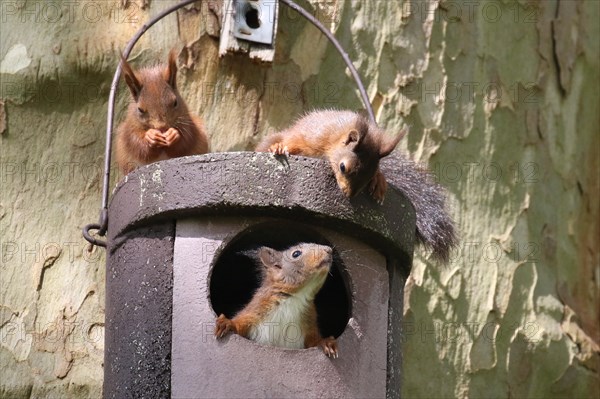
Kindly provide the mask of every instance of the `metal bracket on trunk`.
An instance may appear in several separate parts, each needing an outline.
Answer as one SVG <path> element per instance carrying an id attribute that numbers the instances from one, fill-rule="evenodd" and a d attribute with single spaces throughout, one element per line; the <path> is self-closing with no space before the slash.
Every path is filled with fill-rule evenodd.
<path id="1" fill-rule="evenodd" d="M 275 47 L 279 9 L 279 0 L 224 0 L 222 26 L 219 50 L 220 57 L 230 53 L 245 53 L 254 61 L 268 64 L 273 62 L 275 54 Z"/>
<path id="2" fill-rule="evenodd" d="M 274 31 L 276 26 L 277 8 L 277 2 L 270 0 L 235 0 L 235 6 L 234 35 L 236 38 L 253 42 L 272 45 L 274 40 Z"/>

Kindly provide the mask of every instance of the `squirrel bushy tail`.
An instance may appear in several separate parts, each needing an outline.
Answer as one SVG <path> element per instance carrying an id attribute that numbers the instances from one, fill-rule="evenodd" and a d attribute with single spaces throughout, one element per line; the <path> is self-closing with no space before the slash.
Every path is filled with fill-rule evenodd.
<path id="1" fill-rule="evenodd" d="M 386 177 L 387 182 L 403 193 L 414 206 L 416 213 L 416 233 L 417 239 L 427 250 L 431 250 L 434 257 L 445 263 L 449 261 L 451 249 L 459 243 L 454 223 L 446 208 L 446 191 L 441 185 L 434 181 L 434 178 L 429 171 L 395 151 L 381 160 L 380 167 Z"/>

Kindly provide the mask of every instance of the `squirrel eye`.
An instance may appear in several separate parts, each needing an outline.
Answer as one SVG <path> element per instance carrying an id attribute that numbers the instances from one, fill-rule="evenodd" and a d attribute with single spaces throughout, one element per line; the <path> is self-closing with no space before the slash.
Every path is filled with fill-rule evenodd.
<path id="1" fill-rule="evenodd" d="M 293 258 L 297 258 L 303 253 L 299 250 L 297 250 L 293 252 L 292 255 Z"/>
<path id="2" fill-rule="evenodd" d="M 178 103 L 177 99 L 176 98 L 173 102 L 173 108 L 177 107 Z"/>
<path id="3" fill-rule="evenodd" d="M 341 172 L 344 173 L 345 173 L 346 169 L 344 162 L 341 162 L 339 166 Z"/>
<path id="4" fill-rule="evenodd" d="M 140 107 L 138 107 L 138 112 L 142 114 L 145 114 L 146 112 L 146 110 L 145 110 Z"/>

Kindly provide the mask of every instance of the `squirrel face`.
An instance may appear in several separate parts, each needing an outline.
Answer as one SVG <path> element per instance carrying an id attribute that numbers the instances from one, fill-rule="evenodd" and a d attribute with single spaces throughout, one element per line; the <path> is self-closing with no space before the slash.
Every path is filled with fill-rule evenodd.
<path id="1" fill-rule="evenodd" d="M 338 186 L 347 197 L 352 197 L 361 191 L 369 182 L 377 169 L 379 162 L 379 158 L 371 159 L 367 159 L 359 154 L 351 150 L 340 148 L 331 153 L 330 161 Z M 367 158 L 370 154 L 366 153 Z"/>
<path id="2" fill-rule="evenodd" d="M 128 86 L 135 103 L 130 106 L 130 112 L 134 112 L 137 119 L 145 128 L 156 129 L 163 132 L 176 125 L 182 115 L 187 115 L 186 105 L 179 95 L 176 84 L 177 69 L 174 51 L 170 51 L 167 65 L 161 65 L 145 68 L 135 72 L 124 58 L 121 64 L 124 78 Z"/>
<path id="3" fill-rule="evenodd" d="M 328 157 L 336 178 L 339 187 L 347 197 L 353 197 L 364 189 L 376 173 L 380 159 L 390 154 L 403 135 L 387 139 L 383 131 L 373 125 L 364 117 L 359 115 L 353 120 L 350 128 L 341 138 L 339 143 L 330 152 Z"/>
<path id="4" fill-rule="evenodd" d="M 332 249 L 327 246 L 313 244 L 304 243 L 291 247 L 283 251 L 277 251 L 268 247 L 261 247 L 257 252 L 257 256 L 264 268 L 265 276 L 266 280 L 279 285 L 284 285 L 289 289 L 289 293 L 293 293 L 301 289 L 308 289 L 313 296 L 320 289 L 326 278 L 332 264 Z"/>

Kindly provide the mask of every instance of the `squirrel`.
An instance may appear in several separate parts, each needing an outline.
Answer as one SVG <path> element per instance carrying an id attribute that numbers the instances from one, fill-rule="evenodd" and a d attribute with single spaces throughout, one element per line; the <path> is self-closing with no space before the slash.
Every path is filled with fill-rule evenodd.
<path id="1" fill-rule="evenodd" d="M 333 336 L 322 338 L 317 325 L 317 314 L 314 302 L 315 296 L 323 286 L 332 264 L 332 247 L 304 242 L 282 251 L 278 251 L 268 247 L 261 247 L 257 250 L 247 252 L 259 265 L 263 281 L 248 304 L 230 320 L 222 313 L 216 320 L 215 336 L 219 339 L 232 332 L 262 344 L 298 349 L 320 346 L 328 357 L 338 358 L 337 341 Z"/>
<path id="2" fill-rule="evenodd" d="M 369 191 L 378 202 L 382 202 L 387 188 L 387 184 L 384 176 L 379 167 L 380 159 L 389 155 L 396 146 L 405 133 L 400 134 L 395 137 L 386 137 L 384 132 L 364 116 L 354 112 L 333 110 L 318 110 L 309 113 L 299 119 L 290 128 L 266 137 L 257 145 L 256 151 L 263 152 L 270 152 L 276 155 L 303 155 L 311 157 L 325 157 L 330 163 L 339 187 L 347 197 L 353 197 L 368 186 Z"/>
<path id="3" fill-rule="evenodd" d="M 301 118 L 290 128 L 268 136 L 256 146 L 257 151 L 270 152 L 276 155 L 285 155 L 294 154 L 328 158 L 339 186 L 348 197 L 354 196 L 368 184 L 370 192 L 377 201 L 382 202 L 387 187 L 386 176 L 390 184 L 406 195 L 416 209 L 416 238 L 426 249 L 431 250 L 433 257 L 444 263 L 449 262 L 450 250 L 459 243 L 454 223 L 446 208 L 446 190 L 435 181 L 426 169 L 405 158 L 396 151 L 392 152 L 405 133 L 405 131 L 393 138 L 386 138 L 382 130 L 369 121 L 365 116 L 349 111 L 322 110 L 312 112 Z"/>
<path id="4" fill-rule="evenodd" d="M 208 139 L 203 122 L 200 118 L 191 113 L 178 91 L 176 83 L 177 69 L 175 51 L 171 49 L 167 63 L 134 71 L 121 55 L 121 66 L 124 78 L 134 101 L 130 104 L 125 120 L 119 125 L 116 152 L 117 165 L 125 175 L 139 166 L 166 159 L 190 155 L 203 154 L 209 151 Z"/>

